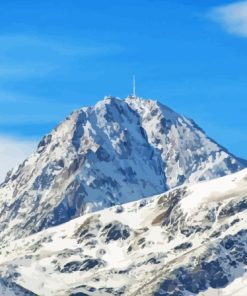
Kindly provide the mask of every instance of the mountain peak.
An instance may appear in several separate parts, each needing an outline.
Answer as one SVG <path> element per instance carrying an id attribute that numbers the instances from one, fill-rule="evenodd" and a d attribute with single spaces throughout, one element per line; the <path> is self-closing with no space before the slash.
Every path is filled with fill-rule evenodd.
<path id="1" fill-rule="evenodd" d="M 123 100 L 117 97 L 107 96 L 94 106 L 82 108 L 74 112 L 54 130 L 43 138 L 39 144 L 37 151 L 33 154 L 14 171 L 8 175 L 5 181 L 0 187 L 0 200 L 4 201 L 0 206 L 0 229 L 3 238 L 9 236 L 16 238 L 65 222 L 83 214 L 161 193 L 176 186 L 211 179 L 235 172 L 245 167 L 246 163 L 230 154 L 226 150 L 206 136 L 204 132 L 189 119 L 180 115 L 157 101 L 135 97 L 128 97 Z"/>

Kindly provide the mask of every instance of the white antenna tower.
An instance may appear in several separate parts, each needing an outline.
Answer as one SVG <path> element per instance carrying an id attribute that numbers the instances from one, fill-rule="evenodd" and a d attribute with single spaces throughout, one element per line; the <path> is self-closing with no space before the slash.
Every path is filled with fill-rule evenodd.
<path id="1" fill-rule="evenodd" d="M 133 97 L 136 97 L 136 86 L 135 75 L 133 75 Z"/>

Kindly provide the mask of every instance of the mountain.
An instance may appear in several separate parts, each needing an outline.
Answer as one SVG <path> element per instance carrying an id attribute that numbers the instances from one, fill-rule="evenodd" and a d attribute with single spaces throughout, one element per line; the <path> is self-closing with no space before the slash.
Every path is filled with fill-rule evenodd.
<path id="1" fill-rule="evenodd" d="M 204 132 L 191 120 L 178 114 L 167 107 L 155 101 L 131 96 L 124 100 L 112 97 L 108 97 L 91 107 L 84 107 L 74 112 L 52 131 L 41 140 L 36 151 L 16 169 L 9 173 L 0 187 L 0 222 L 1 244 L 10 239 L 20 238 L 53 226 L 58 225 L 86 213 L 125 203 L 163 192 L 179 185 L 192 183 L 203 180 L 208 180 L 238 171 L 247 166 L 246 161 L 236 158 L 226 150 L 206 136 Z"/>
<path id="2" fill-rule="evenodd" d="M 115 206 L 95 213 L 86 214 L 71 221 L 16 241 L 9 241 L 5 247 L 0 248 L 0 288 L 7 293 L 2 295 L 80 296 L 105 296 L 109 295 L 142 296 L 190 296 L 194 295 L 207 296 L 221 295 L 244 296 L 247 292 L 247 169 L 235 174 L 192 185 L 183 185 L 160 195 L 122 205 Z"/>

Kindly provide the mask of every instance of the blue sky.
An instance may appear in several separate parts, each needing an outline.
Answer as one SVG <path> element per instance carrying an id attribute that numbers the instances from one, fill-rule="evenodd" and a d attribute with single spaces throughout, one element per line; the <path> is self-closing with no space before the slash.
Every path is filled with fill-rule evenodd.
<path id="1" fill-rule="evenodd" d="M 53 127 L 75 108 L 93 104 L 105 95 L 125 97 L 131 92 L 132 74 L 135 73 L 137 82 L 137 92 L 139 96 L 156 99 L 185 115 L 194 119 L 209 135 L 236 155 L 247 158 L 247 116 L 247 88 L 246 84 L 247 68 L 247 1 L 237 2 L 230 1 L 194 0 L 137 0 L 133 1 L 93 0 L 88 1 L 76 0 L 45 0 L 41 1 L 27 0 L 14 0 L 0 2 L 1 15 L 0 22 L 0 142 L 31 147 L 24 152 L 28 154 L 42 135 L 49 132 Z M 6 153 L 17 155 L 17 151 L 12 151 L 8 148 L 0 154 L 0 162 L 4 161 Z M 14 164 L 8 163 L 6 167 Z"/>

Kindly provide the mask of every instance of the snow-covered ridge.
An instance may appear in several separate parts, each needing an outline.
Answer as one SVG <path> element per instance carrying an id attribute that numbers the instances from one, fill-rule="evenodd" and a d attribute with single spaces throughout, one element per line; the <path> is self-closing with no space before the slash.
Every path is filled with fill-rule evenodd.
<path id="1" fill-rule="evenodd" d="M 123 100 L 112 97 L 107 97 L 94 106 L 81 108 L 75 111 L 50 133 L 43 138 L 39 144 L 36 152 L 29 157 L 19 168 L 7 175 L 5 182 L 0 187 L 0 222 L 1 244 L 9 240 L 26 236 L 43 229 L 63 223 L 83 214 L 161 193 L 176 186 L 214 178 L 232 173 L 246 167 L 246 162 L 232 155 L 219 145 L 207 137 L 201 129 L 196 126 L 194 122 L 180 115 L 156 101 L 132 97 Z"/>
<path id="2" fill-rule="evenodd" d="M 7 290 L 15 295 L 68 296 L 91 295 L 95 296 L 108 295 L 144 296 L 153 295 L 158 296 L 219 295 L 244 296 L 243 285 L 240 295 L 238 290 L 234 290 L 235 282 L 239 283 L 241 278 L 246 279 L 247 254 L 247 169 L 232 175 L 190 186 L 185 185 L 156 196 L 103 210 L 96 213 L 90 213 L 62 225 L 45 230 L 24 239 L 8 242 L 5 247 L 0 248 L 0 288 Z M 31 294 L 18 294 L 20 290 Z"/>

